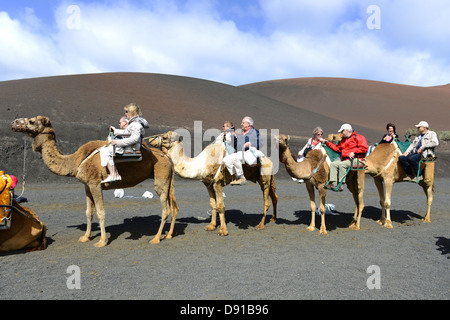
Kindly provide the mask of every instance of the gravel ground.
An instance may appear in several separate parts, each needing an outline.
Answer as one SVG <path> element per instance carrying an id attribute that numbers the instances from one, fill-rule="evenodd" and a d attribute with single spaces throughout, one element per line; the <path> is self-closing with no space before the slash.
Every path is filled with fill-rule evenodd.
<path id="1" fill-rule="evenodd" d="M 147 243 L 157 232 L 161 213 L 158 198 L 146 199 L 140 197 L 148 190 L 154 192 L 151 181 L 124 192 L 127 198 L 117 199 L 111 190 L 104 193 L 107 212 L 106 221 L 109 245 L 100 249 L 93 247 L 99 236 L 98 224 L 94 223 L 93 242 L 85 244 L 76 242 L 86 228 L 84 186 L 61 179 L 61 183 L 27 185 L 25 195 L 29 201 L 26 205 L 34 210 L 47 225 L 48 249 L 37 252 L 0 255 L 0 299 L 17 299 L 73 300 L 85 299 L 166 300 L 282 300 L 335 299 L 448 299 L 450 295 L 450 214 L 450 184 L 448 179 L 436 180 L 437 193 L 432 207 L 431 225 L 420 222 L 426 210 L 425 196 L 418 186 L 405 183 L 395 185 L 392 216 L 394 228 L 390 230 L 383 228 L 375 222 L 381 214 L 374 184 L 367 177 L 365 202 L 366 206 L 359 231 L 350 231 L 346 227 L 352 218 L 354 207 L 349 191 L 339 194 L 329 192 L 327 202 L 336 204 L 337 215 L 327 215 L 328 236 L 305 230 L 310 220 L 309 203 L 305 186 L 297 184 L 288 179 L 277 179 L 277 191 L 279 198 L 277 223 L 267 223 L 265 231 L 254 229 L 261 218 L 262 196 L 259 186 L 251 184 L 241 187 L 226 187 L 226 217 L 230 235 L 225 238 L 204 230 L 209 220 L 209 204 L 206 190 L 200 182 L 176 179 L 176 194 L 180 210 L 173 239 L 162 241 L 158 246 Z M 69 266 L 78 266 L 81 273 L 81 289 L 69 289 L 67 283 L 73 273 L 68 271 Z M 368 283 L 380 283 L 381 289 L 369 289 Z M 373 282 L 371 277 L 380 274 L 379 282 Z M 379 273 L 367 269 L 377 265 Z M 321 223 L 317 215 L 317 226 Z"/>

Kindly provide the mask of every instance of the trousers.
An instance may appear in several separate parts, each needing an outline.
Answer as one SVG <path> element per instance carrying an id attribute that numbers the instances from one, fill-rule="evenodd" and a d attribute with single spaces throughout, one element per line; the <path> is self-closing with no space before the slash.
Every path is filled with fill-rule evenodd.
<path id="1" fill-rule="evenodd" d="M 340 161 L 342 160 L 336 160 L 330 164 L 330 182 L 335 183 L 339 183 L 343 178 L 347 172 L 348 168 L 352 165 L 350 160 Z"/>
<path id="2" fill-rule="evenodd" d="M 401 156 L 399 157 L 399 161 L 404 169 L 406 174 L 411 175 L 417 174 L 417 173 L 419 169 L 419 165 L 421 158 L 421 154 L 417 154 L 411 153 L 407 156 Z"/>

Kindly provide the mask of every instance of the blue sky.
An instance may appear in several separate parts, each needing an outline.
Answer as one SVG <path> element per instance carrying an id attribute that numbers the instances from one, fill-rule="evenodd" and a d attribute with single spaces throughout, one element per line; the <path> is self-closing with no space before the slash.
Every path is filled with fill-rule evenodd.
<path id="1" fill-rule="evenodd" d="M 119 0 L 79 0 L 0 0 L 0 81 L 58 75 L 106 72 L 144 72 L 183 75 L 237 85 L 269 80 L 302 77 L 341 77 L 365 79 L 421 86 L 430 86 L 450 83 L 450 0 L 244 0 Z"/>

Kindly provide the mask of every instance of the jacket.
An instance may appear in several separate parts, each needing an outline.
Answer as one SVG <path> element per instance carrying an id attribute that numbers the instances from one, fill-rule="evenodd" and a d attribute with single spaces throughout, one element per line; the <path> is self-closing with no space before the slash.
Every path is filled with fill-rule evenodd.
<path id="1" fill-rule="evenodd" d="M 417 153 L 418 146 L 421 141 L 422 153 L 423 159 L 429 156 L 434 157 L 435 157 L 435 147 L 439 146 L 439 141 L 436 132 L 429 130 L 423 135 L 423 139 L 421 135 L 417 136 L 406 151 L 405 153 Z"/>
<path id="2" fill-rule="evenodd" d="M 250 142 L 251 146 L 252 147 L 257 148 L 255 149 L 260 150 L 263 145 L 263 141 L 259 132 L 259 131 L 252 127 L 244 136 L 244 133 L 243 133 L 236 135 L 236 144 L 235 148 L 238 152 L 243 150 L 244 145 L 248 142 Z"/>
<path id="3" fill-rule="evenodd" d="M 299 151 L 298 155 L 299 159 L 301 157 L 306 157 L 306 155 L 304 154 L 307 149 L 310 149 L 307 151 L 313 150 L 317 150 L 321 148 L 322 146 L 322 144 L 320 142 L 314 145 L 313 144 L 313 138 L 310 138 L 304 147 Z"/>
<path id="4" fill-rule="evenodd" d="M 340 143 L 336 145 L 328 141 L 327 141 L 326 145 L 330 148 L 336 152 L 341 153 L 341 160 L 344 161 L 349 159 L 350 153 L 355 153 L 355 157 L 364 158 L 368 150 L 367 142 L 365 137 L 354 132 L 349 138 L 343 138 Z"/>
<path id="5" fill-rule="evenodd" d="M 114 136 L 123 136 L 123 139 L 117 140 L 117 147 L 126 149 L 125 151 L 131 150 L 135 150 L 139 151 L 142 146 L 142 138 L 145 132 L 145 128 L 149 128 L 149 123 L 144 117 L 137 116 L 129 120 L 127 128 L 123 129 L 114 129 Z"/>

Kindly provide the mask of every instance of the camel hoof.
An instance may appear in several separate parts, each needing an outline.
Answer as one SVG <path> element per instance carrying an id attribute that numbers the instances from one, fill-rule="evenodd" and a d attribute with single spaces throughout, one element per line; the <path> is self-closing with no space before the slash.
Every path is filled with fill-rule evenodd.
<path id="1" fill-rule="evenodd" d="M 356 231 L 360 230 L 360 227 L 355 224 L 350 224 L 348 228 L 354 231 Z"/>
<path id="2" fill-rule="evenodd" d="M 95 247 L 100 248 L 105 247 L 107 244 L 107 242 L 103 240 L 101 240 L 95 244 Z"/>
<path id="3" fill-rule="evenodd" d="M 322 229 L 319 231 L 319 235 L 327 235 L 328 234 L 326 230 L 327 229 L 323 230 Z"/>
<path id="4" fill-rule="evenodd" d="M 422 221 L 424 223 L 431 223 L 431 220 L 428 218 L 423 218 Z"/>
<path id="5" fill-rule="evenodd" d="M 263 224 L 258 224 L 256 227 L 256 229 L 261 231 L 265 229 L 265 225 Z"/>
<path id="6" fill-rule="evenodd" d="M 393 229 L 393 227 L 391 221 L 386 221 L 384 225 L 382 226 L 388 229 Z"/>
<path id="7" fill-rule="evenodd" d="M 277 219 L 273 217 L 270 219 L 270 222 L 276 223 L 277 221 Z"/>
<path id="8" fill-rule="evenodd" d="M 220 236 L 228 236 L 229 235 L 228 231 L 222 231 L 222 230 L 217 234 Z"/>
<path id="9" fill-rule="evenodd" d="M 90 237 L 85 236 L 81 236 L 83 237 L 80 237 L 78 241 L 81 243 L 86 243 L 91 241 Z"/>
<path id="10" fill-rule="evenodd" d="M 312 232 L 316 230 L 317 229 L 313 226 L 310 226 L 306 228 L 307 231 L 311 231 Z"/>
<path id="11" fill-rule="evenodd" d="M 205 229 L 207 231 L 214 231 L 218 228 L 216 226 L 209 224 L 211 225 L 206 226 Z"/>
<path id="12" fill-rule="evenodd" d="M 151 244 L 159 244 L 160 243 L 160 239 L 159 238 L 155 238 L 150 241 L 148 242 Z"/>
<path id="13" fill-rule="evenodd" d="M 378 220 L 375 222 L 381 225 L 384 225 L 385 224 L 385 220 L 379 219 L 381 220 Z"/>

